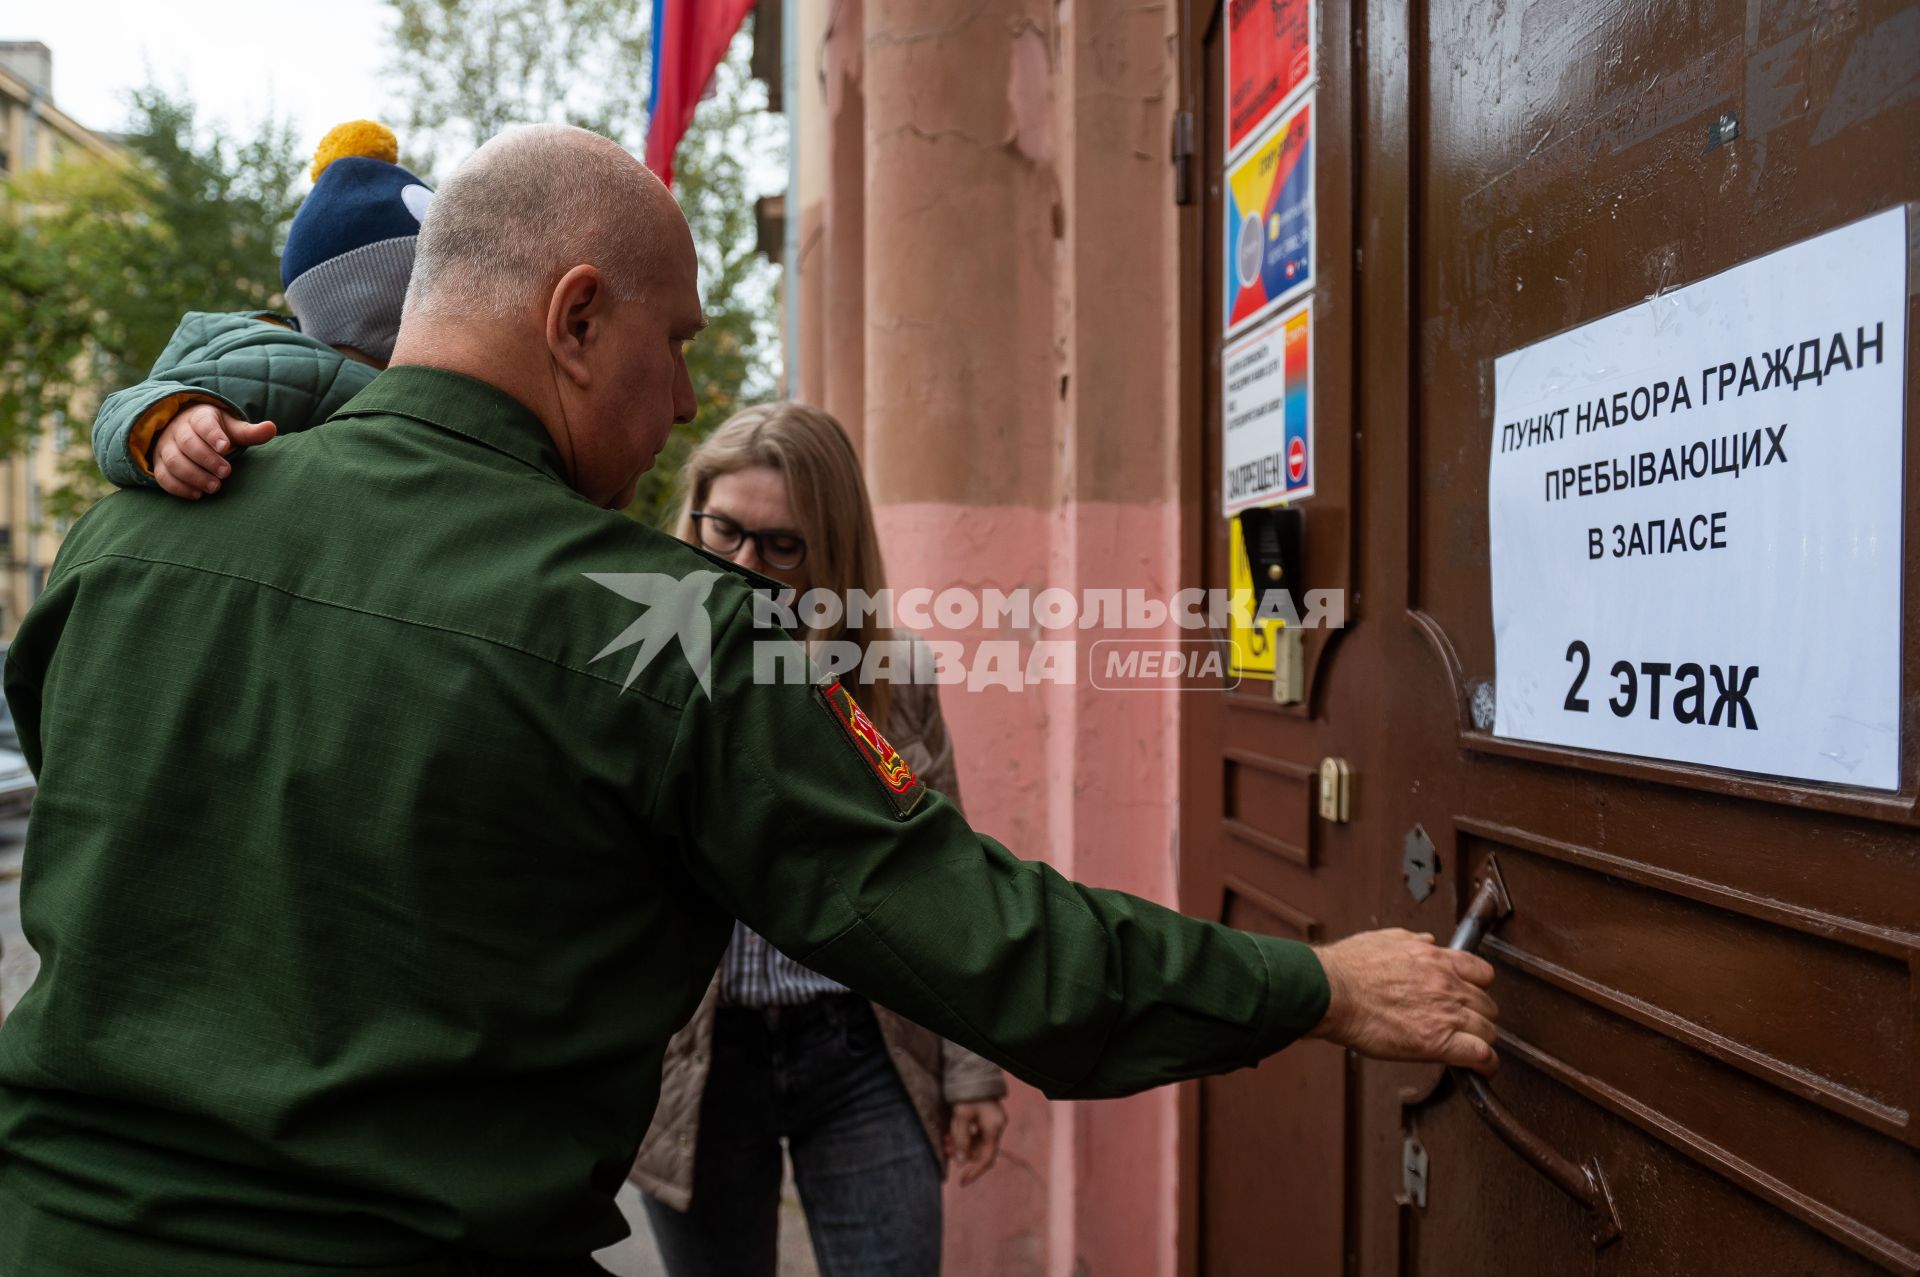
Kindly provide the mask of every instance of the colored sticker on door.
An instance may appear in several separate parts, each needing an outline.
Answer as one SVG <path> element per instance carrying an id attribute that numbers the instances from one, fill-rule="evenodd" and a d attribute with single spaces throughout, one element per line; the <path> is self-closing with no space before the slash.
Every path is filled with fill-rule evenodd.
<path id="1" fill-rule="evenodd" d="M 1242 536 L 1239 517 L 1235 515 L 1228 524 L 1230 605 L 1228 631 L 1230 646 L 1228 675 L 1230 681 L 1247 678 L 1269 680 L 1275 678 L 1277 637 L 1283 623 L 1277 619 L 1258 619 L 1251 567 Z"/>
<path id="2" fill-rule="evenodd" d="M 1314 229 L 1311 122 L 1313 100 L 1310 94 L 1227 168 L 1223 263 L 1226 331 L 1239 332 L 1301 295 L 1311 286 Z"/>
<path id="3" fill-rule="evenodd" d="M 1232 154 L 1264 129 L 1272 117 L 1315 77 L 1314 54 L 1318 7 L 1314 0 L 1230 0 L 1227 9 L 1226 81 L 1227 85 L 1227 154 Z"/>
<path id="4" fill-rule="evenodd" d="M 1226 347 L 1221 363 L 1222 445 L 1221 512 L 1231 518 L 1246 509 L 1309 497 L 1314 491 L 1311 388 L 1311 298 L 1302 300 L 1290 310 Z"/>

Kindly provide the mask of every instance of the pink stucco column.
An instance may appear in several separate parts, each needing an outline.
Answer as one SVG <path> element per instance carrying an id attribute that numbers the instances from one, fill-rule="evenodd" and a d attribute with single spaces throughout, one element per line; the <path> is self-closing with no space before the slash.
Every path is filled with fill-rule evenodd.
<path id="1" fill-rule="evenodd" d="M 1163 600 L 1179 589 L 1173 330 L 1176 242 L 1164 154 L 1174 14 L 1145 7 L 1077 18 L 1088 7 L 1019 0 L 960 6 L 944 0 L 864 0 L 865 216 L 864 449 L 894 588 L 1140 590 Z M 982 830 L 1083 880 L 1173 901 L 1178 697 L 1100 692 L 1088 683 L 1086 655 L 1096 631 L 989 633 L 978 627 L 951 636 L 967 643 L 1075 639 L 1084 645 L 1074 684 L 944 689 L 968 813 Z M 1050 1105 L 1021 1088 L 1003 1166 L 972 1189 L 948 1191 L 947 1270 L 949 1274 L 1150 1277 L 1173 1270 L 1176 1122 L 1171 1092 L 1096 1104 Z"/>

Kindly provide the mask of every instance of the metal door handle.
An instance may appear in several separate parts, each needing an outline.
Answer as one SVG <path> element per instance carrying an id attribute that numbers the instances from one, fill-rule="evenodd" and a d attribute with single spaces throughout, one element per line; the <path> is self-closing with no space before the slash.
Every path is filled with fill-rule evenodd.
<path id="1" fill-rule="evenodd" d="M 1597 1250 L 1619 1239 L 1622 1231 L 1617 1208 L 1596 1157 L 1577 1165 L 1525 1126 L 1493 1095 L 1485 1079 L 1477 1072 L 1455 1067 L 1448 1071 L 1471 1105 L 1496 1135 L 1533 1167 L 1586 1209 L 1593 1224 L 1592 1242 Z M 1492 926 L 1512 912 L 1512 905 L 1494 857 L 1489 856 L 1474 895 L 1447 947 L 1472 952 Z"/>

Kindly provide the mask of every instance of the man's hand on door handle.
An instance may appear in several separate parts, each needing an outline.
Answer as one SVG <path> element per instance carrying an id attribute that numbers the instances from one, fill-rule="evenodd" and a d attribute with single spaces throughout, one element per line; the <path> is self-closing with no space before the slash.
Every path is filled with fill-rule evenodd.
<path id="1" fill-rule="evenodd" d="M 1493 1045 L 1498 1008 L 1486 991 L 1495 978 L 1492 966 L 1473 954 L 1437 946 L 1432 935 L 1393 929 L 1360 933 L 1316 949 L 1332 993 L 1327 1014 L 1310 1036 L 1323 1038 L 1379 1059 L 1439 1062 L 1492 1074 L 1499 1064 Z"/>

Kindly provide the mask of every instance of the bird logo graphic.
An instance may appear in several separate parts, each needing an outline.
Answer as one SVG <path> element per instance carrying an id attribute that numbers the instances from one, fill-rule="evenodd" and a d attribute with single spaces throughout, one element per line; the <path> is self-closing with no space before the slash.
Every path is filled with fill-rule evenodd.
<path id="1" fill-rule="evenodd" d="M 702 694 L 711 700 L 712 627 L 705 603 L 721 573 L 702 570 L 678 577 L 660 573 L 584 573 L 590 580 L 647 609 L 590 660 L 590 664 L 629 647 L 639 646 L 621 688 L 628 690 L 644 670 L 675 640 L 694 673 Z"/>

